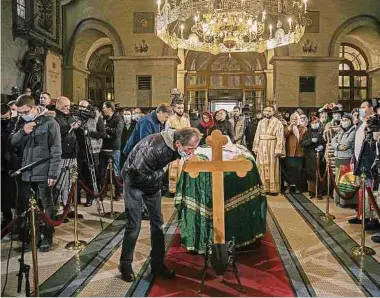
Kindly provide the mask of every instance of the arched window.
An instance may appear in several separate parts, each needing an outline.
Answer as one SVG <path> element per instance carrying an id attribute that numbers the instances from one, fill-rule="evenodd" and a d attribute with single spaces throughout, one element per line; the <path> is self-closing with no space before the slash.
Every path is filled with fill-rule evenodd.
<path id="1" fill-rule="evenodd" d="M 357 47 L 353 45 L 345 43 L 342 43 L 340 47 L 340 52 L 339 57 L 344 59 L 339 66 L 339 102 L 347 109 L 351 109 L 358 106 L 360 101 L 367 98 L 368 92 L 368 77 L 367 73 L 368 67 L 368 61 L 364 53 Z"/>

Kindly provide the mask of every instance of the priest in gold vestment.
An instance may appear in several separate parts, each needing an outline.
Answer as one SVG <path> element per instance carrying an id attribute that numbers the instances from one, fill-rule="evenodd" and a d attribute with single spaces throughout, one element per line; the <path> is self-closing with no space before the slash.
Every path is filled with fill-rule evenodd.
<path id="1" fill-rule="evenodd" d="M 264 117 L 258 124 L 257 130 L 254 138 L 253 151 L 256 156 L 256 160 L 263 186 L 264 193 L 267 193 L 277 195 L 281 189 L 280 162 L 279 161 L 280 157 L 285 157 L 285 151 L 284 128 L 282 123 L 278 119 L 274 117 L 274 109 L 271 107 L 266 107 L 263 112 Z"/>
<path id="2" fill-rule="evenodd" d="M 190 127 L 190 122 L 189 118 L 184 115 L 184 105 L 183 101 L 178 101 L 173 103 L 173 108 L 174 114 L 167 120 L 166 124 L 166 128 L 179 129 Z M 176 160 L 171 163 L 169 167 L 169 192 L 175 195 L 176 189 L 176 185 L 178 181 L 183 165 L 181 160 Z"/>

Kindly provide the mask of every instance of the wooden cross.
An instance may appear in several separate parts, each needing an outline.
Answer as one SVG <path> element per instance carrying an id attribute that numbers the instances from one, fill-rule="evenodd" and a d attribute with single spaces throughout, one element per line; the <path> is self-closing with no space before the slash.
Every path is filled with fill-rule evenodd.
<path id="1" fill-rule="evenodd" d="M 224 172 L 236 172 L 239 177 L 244 177 L 252 168 L 252 162 L 248 160 L 242 155 L 238 156 L 236 160 L 223 161 L 223 150 L 222 146 L 227 144 L 228 140 L 226 136 L 223 136 L 219 130 L 214 130 L 211 135 L 206 138 L 206 143 L 212 147 L 212 161 L 200 161 L 194 154 L 185 164 L 183 170 L 189 173 L 190 177 L 195 178 L 199 175 L 200 172 L 212 172 L 212 191 L 213 213 L 213 218 L 214 244 L 225 244 L 225 223 L 224 200 Z"/>

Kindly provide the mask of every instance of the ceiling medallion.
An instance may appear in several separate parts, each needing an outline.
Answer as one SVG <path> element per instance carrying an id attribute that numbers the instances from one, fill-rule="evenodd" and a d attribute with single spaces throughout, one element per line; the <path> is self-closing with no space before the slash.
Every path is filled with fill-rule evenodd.
<path id="1" fill-rule="evenodd" d="M 305 17 L 307 10 L 307 0 L 157 0 L 156 32 L 157 36 L 174 49 L 184 49 L 207 52 L 214 54 L 236 52 L 259 52 L 294 43 L 298 43 L 304 34 L 305 28 L 311 21 Z"/>

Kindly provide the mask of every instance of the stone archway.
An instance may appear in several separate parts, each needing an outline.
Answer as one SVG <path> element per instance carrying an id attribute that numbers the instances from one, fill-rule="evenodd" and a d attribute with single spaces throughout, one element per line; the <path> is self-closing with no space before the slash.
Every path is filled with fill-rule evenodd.
<path id="1" fill-rule="evenodd" d="M 66 53 L 64 56 L 64 82 L 63 86 L 64 94 L 68 95 L 74 102 L 78 102 L 82 98 L 88 97 L 88 77 L 89 73 L 88 64 L 91 56 L 100 48 L 104 46 L 111 46 L 114 56 L 125 56 L 125 50 L 120 37 L 114 28 L 109 24 L 101 20 L 93 18 L 89 18 L 81 21 L 76 27 L 69 41 Z"/>
<path id="2" fill-rule="evenodd" d="M 339 48 L 342 43 L 347 41 L 347 39 L 356 38 L 358 44 L 366 54 L 369 60 L 370 68 L 376 66 L 376 57 L 380 54 L 375 52 L 376 46 L 372 42 L 376 40 L 380 47 L 380 21 L 374 17 L 370 16 L 363 15 L 352 18 L 346 21 L 337 28 L 332 37 L 329 44 L 329 57 L 339 57 Z"/>
<path id="3" fill-rule="evenodd" d="M 329 57 L 338 57 L 340 46 L 345 43 L 348 43 L 356 46 L 364 53 L 368 61 L 368 68 L 367 72 L 368 78 L 368 97 L 374 97 L 379 96 L 380 88 L 380 20 L 372 16 L 362 15 L 350 19 L 346 21 L 340 26 L 337 28 L 332 37 L 329 44 Z"/>

